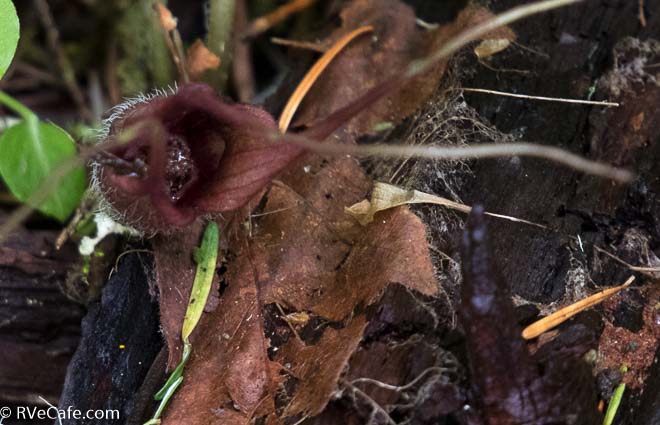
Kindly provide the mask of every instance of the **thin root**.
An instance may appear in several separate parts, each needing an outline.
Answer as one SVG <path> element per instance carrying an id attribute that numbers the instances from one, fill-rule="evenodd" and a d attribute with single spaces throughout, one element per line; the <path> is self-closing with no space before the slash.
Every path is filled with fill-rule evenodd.
<path id="1" fill-rule="evenodd" d="M 557 102 L 564 103 L 579 104 L 612 107 L 617 107 L 621 105 L 615 102 L 601 101 L 594 101 L 575 99 L 560 98 L 537 96 L 510 93 L 492 90 L 476 88 L 456 88 L 450 90 L 458 90 L 466 92 L 472 92 L 489 94 L 526 99 Z"/>
<path id="2" fill-rule="evenodd" d="M 301 136 L 288 134 L 283 137 L 287 141 L 317 153 L 326 154 L 363 156 L 373 156 L 383 158 L 412 157 L 442 160 L 453 160 L 518 156 L 536 157 L 550 160 L 564 165 L 581 172 L 611 179 L 621 183 L 630 183 L 635 177 L 632 172 L 600 162 L 590 160 L 556 147 L 525 143 L 484 144 L 475 146 L 461 147 L 419 146 L 380 144 L 358 145 L 351 145 L 338 143 L 327 140 L 320 142 Z"/>

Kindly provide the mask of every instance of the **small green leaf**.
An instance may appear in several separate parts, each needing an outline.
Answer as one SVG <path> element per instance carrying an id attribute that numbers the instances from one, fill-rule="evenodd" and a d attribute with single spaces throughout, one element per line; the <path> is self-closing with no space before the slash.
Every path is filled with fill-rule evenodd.
<path id="1" fill-rule="evenodd" d="M 154 425 L 160 423 L 160 417 L 172 395 L 183 380 L 183 371 L 192 350 L 189 337 L 200 319 L 209 294 L 216 268 L 219 240 L 219 230 L 217 224 L 211 220 L 205 229 L 200 246 L 194 249 L 193 253 L 198 264 L 191 294 L 182 329 L 183 352 L 181 361 L 160 390 L 155 394 L 154 399 L 160 403 L 153 417 L 142 425 Z"/>
<path id="2" fill-rule="evenodd" d="M 0 79 L 3 77 L 11 62 L 15 53 L 19 38 L 20 29 L 18 17 L 14 6 L 11 0 L 0 0 Z"/>
<path id="3" fill-rule="evenodd" d="M 188 338 L 196 326 L 202 314 L 209 294 L 216 268 L 219 239 L 219 232 L 217 224 L 212 221 L 206 226 L 200 247 L 193 252 L 198 265 L 182 329 L 182 339 L 184 343 L 188 342 Z"/>
<path id="4" fill-rule="evenodd" d="M 41 122 L 34 114 L 25 116 L 23 121 L 5 130 L 0 136 L 0 175 L 14 196 L 23 202 L 44 183 L 53 169 L 67 159 L 77 154 L 74 142 L 67 132 L 54 124 Z M 60 180 L 55 191 L 47 197 L 41 205 L 32 205 L 39 210 L 61 221 L 65 221 L 78 205 L 86 187 L 85 170 L 80 167 Z"/>

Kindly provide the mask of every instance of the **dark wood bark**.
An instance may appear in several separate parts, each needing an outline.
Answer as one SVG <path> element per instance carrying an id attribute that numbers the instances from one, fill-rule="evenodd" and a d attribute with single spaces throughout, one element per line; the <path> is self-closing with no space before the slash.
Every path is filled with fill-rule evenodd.
<path id="1" fill-rule="evenodd" d="M 66 270 L 70 267 L 72 256 L 68 252 L 55 253 L 52 247 L 57 233 L 46 231 L 31 231 L 21 230 L 0 247 L 0 366 L 0 405 L 46 405 L 46 401 L 55 404 L 58 400 L 67 365 L 79 339 L 79 324 L 84 309 L 78 304 L 66 298 L 61 291 L 64 284 Z"/>
<path id="2" fill-rule="evenodd" d="M 520 135 L 522 140 L 555 146 L 636 171 L 638 178 L 631 185 L 618 185 L 604 179 L 587 176 L 545 161 L 534 159 L 502 159 L 478 161 L 472 164 L 474 175 L 460 193 L 467 204 L 483 204 L 487 210 L 523 218 L 548 225 L 558 232 L 540 232 L 498 220 L 490 226 L 493 255 L 515 294 L 531 301 L 546 303 L 562 299 L 570 289 L 565 286 L 576 259 L 586 267 L 588 289 L 619 284 L 632 273 L 628 268 L 597 253 L 593 245 L 604 247 L 630 264 L 642 264 L 649 258 L 639 253 L 647 249 L 653 259 L 660 253 L 660 137 L 658 131 L 660 127 L 660 88 L 653 78 L 636 80 L 617 95 L 617 83 L 603 81 L 615 66 L 623 67 L 641 53 L 634 47 L 650 39 L 660 40 L 660 1 L 645 0 L 646 28 L 639 23 L 639 2 L 622 0 L 608 1 L 591 1 L 531 18 L 514 25 L 520 43 L 544 54 L 540 55 L 513 48 L 498 56 L 490 64 L 493 68 L 531 71 L 526 74 L 507 71 L 497 72 L 473 62 L 470 66 L 474 71 L 460 81 L 463 86 L 534 95 L 584 99 L 592 86 L 596 85 L 595 99 L 621 102 L 617 109 L 523 100 L 472 93 L 466 93 L 467 103 L 501 131 Z M 628 391 L 615 424 L 651 424 L 657 422 L 658 382 L 649 369 L 645 385 Z M 642 309 L 633 306 L 650 302 L 657 279 L 637 274 L 636 286 L 644 289 L 625 295 L 624 299 L 636 298 L 638 302 L 624 303 L 614 314 L 622 318 L 613 325 L 638 333 L 642 319 Z M 578 316 L 577 320 L 588 321 L 599 334 L 602 330 L 602 307 Z M 519 2 L 503 1 L 492 6 L 503 11 Z M 636 235 L 642 244 L 630 247 L 631 235 Z M 624 53 L 615 58 L 614 47 Z M 583 250 L 574 239 L 578 234 Z M 631 75 L 620 75 L 625 81 Z"/>
<path id="3" fill-rule="evenodd" d="M 122 258 L 117 271 L 110 279 L 104 288 L 99 302 L 90 305 L 89 310 L 82 322 L 82 340 L 69 366 L 59 406 L 63 409 L 73 406 L 82 411 L 116 409 L 120 414 L 112 419 L 104 419 L 104 424 L 125 424 L 135 413 L 136 404 L 141 406 L 141 399 L 137 393 L 143 382 L 163 343 L 159 330 L 158 309 L 157 304 L 150 293 L 148 278 L 150 257 L 146 261 L 147 267 L 138 254 L 127 254 Z M 69 419 L 62 424 L 78 424 L 95 423 L 91 421 Z"/>

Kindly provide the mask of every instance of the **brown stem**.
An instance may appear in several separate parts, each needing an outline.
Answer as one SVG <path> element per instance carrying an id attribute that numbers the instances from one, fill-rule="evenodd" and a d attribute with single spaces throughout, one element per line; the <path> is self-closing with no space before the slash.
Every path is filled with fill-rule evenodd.
<path id="1" fill-rule="evenodd" d="M 34 0 L 34 4 L 41 22 L 46 32 L 46 34 L 51 50 L 55 53 L 60 70 L 68 91 L 76 105 L 82 118 L 87 121 L 91 120 L 91 114 L 85 102 L 85 98 L 81 89 L 78 85 L 73 67 L 68 57 L 65 53 L 60 43 L 60 34 L 55 24 L 53 16 L 49 6 L 46 0 Z"/>

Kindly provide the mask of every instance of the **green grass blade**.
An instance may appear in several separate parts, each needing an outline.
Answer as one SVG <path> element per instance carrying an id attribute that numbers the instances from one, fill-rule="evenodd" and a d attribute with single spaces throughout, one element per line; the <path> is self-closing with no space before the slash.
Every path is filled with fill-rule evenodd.
<path id="1" fill-rule="evenodd" d="M 219 237 L 218 225 L 214 222 L 210 222 L 205 230 L 201 244 L 195 255 L 198 262 L 197 269 L 193 286 L 182 329 L 182 338 L 185 343 L 196 326 L 203 312 L 210 290 L 215 272 L 217 260 Z"/>
<path id="2" fill-rule="evenodd" d="M 181 362 L 177 366 L 161 389 L 155 394 L 154 399 L 161 401 L 152 419 L 143 425 L 156 425 L 160 423 L 159 419 L 169 400 L 183 381 L 183 372 L 190 355 L 192 347 L 189 341 L 189 336 L 195 328 L 201 317 L 208 297 L 215 273 L 219 241 L 219 231 L 216 222 L 210 222 L 205 229 L 200 247 L 195 249 L 194 255 L 198 265 L 182 329 L 183 350 Z"/>

